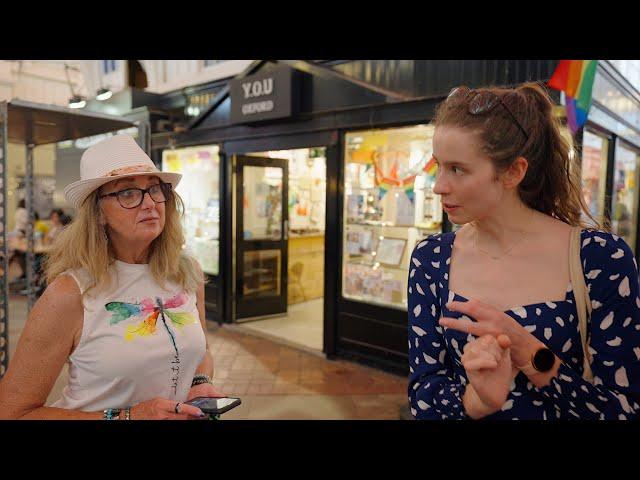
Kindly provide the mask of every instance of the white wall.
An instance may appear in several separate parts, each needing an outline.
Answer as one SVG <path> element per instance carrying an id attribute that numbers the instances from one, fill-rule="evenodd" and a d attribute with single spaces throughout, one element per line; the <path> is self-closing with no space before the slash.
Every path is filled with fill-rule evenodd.
<path id="1" fill-rule="evenodd" d="M 75 93 L 85 96 L 89 99 L 94 98 L 98 89 L 108 86 L 114 93 L 127 88 L 127 60 L 116 60 L 116 70 L 107 74 L 102 73 L 102 60 L 58 60 L 30 61 L 0 61 L 0 101 L 18 98 L 29 101 L 66 106 L 72 94 L 64 70 L 65 63 L 76 68 L 68 71 Z M 147 91 L 161 94 L 186 87 L 233 76 L 243 71 L 253 60 L 224 60 L 206 67 L 204 60 L 139 60 L 147 75 L 148 85 Z"/>
<path id="2" fill-rule="evenodd" d="M 0 61 L 0 101 L 10 100 L 15 98 L 33 102 L 66 106 L 71 95 L 71 90 L 65 74 L 64 61 Z M 69 78 L 76 94 L 87 95 L 87 87 L 82 71 L 76 70 L 68 70 Z M 66 62 L 71 66 L 78 67 L 74 62 Z"/>
<path id="3" fill-rule="evenodd" d="M 204 60 L 138 60 L 146 72 L 148 84 L 147 91 L 160 94 L 186 87 L 236 75 L 244 70 L 253 60 L 226 60 L 214 65 L 205 67 Z M 82 68 L 89 93 L 89 98 L 95 97 L 95 92 L 102 86 L 109 87 L 114 93 L 126 88 L 126 60 L 118 60 L 117 71 L 106 75 L 102 74 L 101 60 L 87 60 L 82 62 Z"/>
<path id="4" fill-rule="evenodd" d="M 199 84 L 236 75 L 244 70 L 253 60 L 229 60 L 210 66 L 205 67 L 204 60 L 156 60 L 145 62 L 148 64 L 154 63 L 154 79 L 150 78 L 149 71 L 147 71 L 149 86 L 147 90 L 157 93 L 164 93 L 191 85 Z"/>

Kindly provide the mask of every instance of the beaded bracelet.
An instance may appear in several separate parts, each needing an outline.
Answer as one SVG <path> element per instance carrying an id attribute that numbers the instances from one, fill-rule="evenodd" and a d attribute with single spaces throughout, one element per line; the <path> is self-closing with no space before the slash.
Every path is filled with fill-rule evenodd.
<path id="1" fill-rule="evenodd" d="M 110 409 L 105 409 L 103 412 L 103 419 L 106 420 L 119 420 L 121 409 L 115 408 L 116 409 L 108 408 Z"/>
<path id="2" fill-rule="evenodd" d="M 206 383 L 212 384 L 210 377 L 204 374 L 198 374 L 193 377 L 193 378 L 191 386 L 193 387 L 194 386 Z"/>

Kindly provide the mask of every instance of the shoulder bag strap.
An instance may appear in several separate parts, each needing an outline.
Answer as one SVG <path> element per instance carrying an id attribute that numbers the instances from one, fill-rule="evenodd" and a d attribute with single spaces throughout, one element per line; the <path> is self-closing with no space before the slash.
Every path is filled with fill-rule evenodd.
<path id="1" fill-rule="evenodd" d="M 590 366 L 591 355 L 588 350 L 588 319 L 591 315 L 592 307 L 591 302 L 585 280 L 580 256 L 581 246 L 581 230 L 580 226 L 572 228 L 570 241 L 569 256 L 570 278 L 576 304 L 576 308 L 579 324 L 579 328 L 582 344 L 584 362 L 583 365 L 583 379 L 593 382 L 593 375 Z"/>

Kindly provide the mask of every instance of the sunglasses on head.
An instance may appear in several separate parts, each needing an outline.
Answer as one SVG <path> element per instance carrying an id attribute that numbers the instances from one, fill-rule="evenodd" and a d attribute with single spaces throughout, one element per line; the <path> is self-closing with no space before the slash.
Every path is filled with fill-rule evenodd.
<path id="1" fill-rule="evenodd" d="M 452 100 L 469 100 L 468 111 L 471 115 L 480 115 L 491 111 L 498 105 L 502 105 L 511 117 L 525 137 L 528 141 L 529 136 L 524 128 L 517 118 L 506 104 L 501 97 L 490 91 L 479 91 L 470 89 L 465 86 L 453 88 L 447 97 L 447 101 Z"/>

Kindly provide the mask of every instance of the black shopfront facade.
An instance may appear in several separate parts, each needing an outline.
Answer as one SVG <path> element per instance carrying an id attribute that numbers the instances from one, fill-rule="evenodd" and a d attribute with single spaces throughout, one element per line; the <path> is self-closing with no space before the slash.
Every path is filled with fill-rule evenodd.
<path id="1" fill-rule="evenodd" d="M 452 227 L 429 193 L 428 178 L 409 190 L 409 202 L 400 189 L 383 192 L 378 180 L 390 175 L 402 186 L 402 176 L 421 175 L 423 147 L 431 132 L 429 124 L 436 108 L 452 87 L 463 84 L 473 87 L 492 85 L 515 85 L 529 80 L 548 81 L 557 62 L 550 60 L 523 61 L 354 61 L 325 64 L 296 61 L 263 61 L 255 63 L 227 85 L 219 86 L 210 107 L 193 121 L 185 132 L 153 133 L 151 145 L 153 159 L 160 164 L 163 152 L 177 148 L 216 145 L 219 158 L 219 273 L 209 277 L 205 295 L 208 318 L 221 323 L 235 323 L 239 311 L 247 307 L 238 294 L 238 251 L 241 241 L 236 213 L 243 208 L 237 194 L 238 164 L 259 165 L 260 161 L 246 156 L 250 153 L 307 148 L 322 148 L 326 159 L 326 205 L 324 241 L 324 306 L 323 351 L 328 358 L 346 358 L 403 375 L 407 373 L 407 330 L 406 291 L 407 263 L 415 242 L 429 231 L 449 231 Z M 385 151 L 389 163 L 371 163 L 370 151 Z M 371 193 L 358 193 L 375 175 L 376 180 Z M 287 220 L 286 212 L 279 221 L 286 237 Z M 287 251 L 283 249 L 281 260 L 286 271 Z M 372 204 L 386 202 L 386 212 Z M 373 237 L 376 251 L 365 245 Z M 383 221 L 393 210 L 394 222 Z M 282 289 L 286 292 L 287 279 L 284 275 Z"/>

